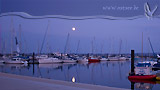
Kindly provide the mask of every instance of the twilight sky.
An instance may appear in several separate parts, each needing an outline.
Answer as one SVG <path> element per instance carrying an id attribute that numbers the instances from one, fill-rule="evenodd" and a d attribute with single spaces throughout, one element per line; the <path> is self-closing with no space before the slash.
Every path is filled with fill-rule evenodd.
<path id="1" fill-rule="evenodd" d="M 41 52 L 64 52 L 64 49 L 68 33 L 70 34 L 69 41 L 69 46 L 68 44 L 69 51 L 67 52 L 76 52 L 78 41 L 79 40 L 80 40 L 79 49 L 78 53 L 84 53 L 91 52 L 92 50 L 92 40 L 93 42 L 94 52 L 101 53 L 101 49 L 102 49 L 102 53 L 119 53 L 120 41 L 121 39 L 122 41 L 121 53 L 129 53 L 131 48 L 136 50 L 136 52 L 141 52 L 142 38 L 142 31 L 144 35 L 144 52 L 151 52 L 151 49 L 148 42 L 147 38 L 150 37 L 155 52 L 160 52 L 160 46 L 159 48 L 160 42 L 159 43 L 160 34 L 159 36 L 160 31 L 159 29 L 160 27 L 159 22 L 160 24 L 160 19 L 154 18 L 152 19 L 154 20 L 148 20 L 146 17 L 133 20 L 116 20 L 98 19 L 80 20 L 76 20 L 52 19 L 41 19 L 31 20 L 25 19 L 18 17 L 13 16 L 13 17 L 8 16 L 6 17 L 1 17 L 0 20 L 1 41 L 1 49 L 6 50 L 3 52 L 10 52 L 11 38 L 11 30 L 13 27 L 15 31 L 18 38 L 19 42 L 21 42 L 21 51 L 24 52 L 38 52 L 38 48 L 40 50 L 47 26 L 49 23 L 49 27 L 45 41 L 43 51 Z M 76 31 L 72 31 L 72 27 L 76 27 Z M 21 29 L 18 28 L 21 23 Z M 5 48 L 2 48 L 3 47 L 5 42 Z M 14 51 L 15 49 L 15 42 L 14 44 Z M 21 39 L 20 36 L 20 32 L 21 34 Z"/>
<path id="2" fill-rule="evenodd" d="M 108 16 L 122 17 L 124 19 L 115 20 L 95 18 L 91 19 L 81 20 L 71 20 L 55 18 L 37 19 L 26 19 L 16 16 L 6 16 L 0 17 L 0 52 L 7 53 L 11 52 L 11 41 L 14 41 L 12 49 L 16 50 L 15 44 L 15 40 L 11 35 L 17 36 L 20 44 L 20 49 L 22 53 L 24 52 L 26 53 L 39 52 L 41 48 L 43 39 L 48 25 L 48 32 L 47 32 L 42 52 L 64 52 L 64 49 L 67 38 L 67 34 L 70 33 L 69 41 L 67 47 L 67 52 L 74 53 L 77 51 L 78 41 L 80 41 L 78 51 L 78 53 L 92 53 L 92 45 L 93 47 L 93 53 L 119 53 L 120 45 L 121 42 L 121 53 L 130 53 L 130 50 L 133 49 L 137 52 L 141 52 L 142 44 L 142 31 L 144 36 L 143 39 L 144 52 L 148 53 L 148 52 L 152 53 L 151 49 L 149 45 L 148 38 L 149 36 L 151 41 L 155 52 L 160 52 L 160 44 L 159 40 L 160 36 L 159 34 L 160 32 L 159 27 L 160 19 L 154 16 L 151 21 L 147 19 L 144 14 L 144 4 L 146 1 L 149 2 L 150 8 L 152 11 L 155 5 L 159 5 L 159 0 L 155 0 L 152 2 L 149 0 L 143 0 L 139 3 L 134 2 L 130 3 L 125 0 L 120 1 L 114 0 L 113 1 L 109 0 L 102 0 L 106 3 L 99 2 L 99 0 L 94 0 L 93 4 L 88 2 L 91 0 L 89 0 L 84 5 L 85 1 L 80 2 L 79 0 L 76 1 L 70 0 L 68 2 L 61 0 L 48 0 L 48 2 L 42 3 L 45 0 L 36 0 L 33 2 L 30 0 L 14 0 L 15 1 L 9 0 L 1 0 L 0 8 L 1 14 L 8 12 L 25 12 L 32 15 L 38 16 L 45 15 L 55 15 L 78 16 L 85 16 L 104 15 Z M 141 15 L 141 17 L 132 20 L 128 20 L 123 17 L 130 17 L 137 15 Z M 159 7 L 155 13 L 157 17 L 160 14 Z M 76 27 L 76 31 L 72 31 L 72 27 Z M 133 9 L 136 5 L 137 9 Z"/>

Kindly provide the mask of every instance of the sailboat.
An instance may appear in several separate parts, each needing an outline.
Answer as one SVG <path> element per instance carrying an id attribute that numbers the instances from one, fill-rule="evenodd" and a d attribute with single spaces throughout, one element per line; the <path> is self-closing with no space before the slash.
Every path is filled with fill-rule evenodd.
<path id="1" fill-rule="evenodd" d="M 3 63 L 8 64 L 27 64 L 28 62 L 27 61 L 23 61 L 22 58 L 17 57 L 13 57 L 9 60 L 7 60 Z"/>
<path id="2" fill-rule="evenodd" d="M 91 55 L 88 59 L 88 62 L 100 62 L 100 59 L 96 57 L 92 56 Z"/>
<path id="3" fill-rule="evenodd" d="M 119 61 L 119 58 L 115 56 L 111 55 L 109 55 L 108 60 L 111 61 Z"/>
<path id="4" fill-rule="evenodd" d="M 108 56 L 108 60 L 111 61 L 119 61 L 119 57 L 113 54 L 109 54 Z M 112 46 L 112 42 L 111 44 L 111 48 L 113 51 L 114 42 Z"/>
<path id="5" fill-rule="evenodd" d="M 15 37 L 16 45 L 17 49 L 16 56 L 11 57 L 11 59 L 5 61 L 4 63 L 9 64 L 26 64 L 29 63 L 25 60 L 23 60 L 22 56 L 21 58 L 19 54 L 20 52 L 20 51 L 18 43 L 17 37 Z"/>
<path id="6" fill-rule="evenodd" d="M 38 63 L 41 64 L 48 64 L 57 63 L 61 63 L 63 61 L 58 59 L 59 58 L 49 57 L 48 56 L 48 55 L 39 55 L 41 56 L 37 57 Z"/>
<path id="7" fill-rule="evenodd" d="M 77 62 L 78 60 L 78 63 L 87 63 L 88 61 L 88 59 L 86 58 L 78 58 Z"/>
<path id="8" fill-rule="evenodd" d="M 122 55 L 121 54 L 121 50 L 122 46 L 121 48 L 122 44 L 122 40 L 120 40 L 120 44 L 119 51 L 119 56 L 118 57 L 119 61 L 123 61 L 128 59 L 124 56 Z"/>
<path id="9" fill-rule="evenodd" d="M 4 61 L 2 57 L 0 57 L 0 63 L 4 63 Z"/>
<path id="10" fill-rule="evenodd" d="M 16 35 L 16 33 L 14 33 L 14 28 L 12 28 L 13 29 L 11 35 L 14 35 L 15 38 L 15 42 L 16 42 L 16 51 L 14 56 L 12 56 L 12 49 L 11 49 L 11 56 L 10 59 L 8 59 L 3 62 L 7 64 L 27 64 L 28 62 L 23 57 L 20 56 L 20 48 L 19 48 L 19 43 L 18 43 L 18 40 Z M 11 39 L 11 42 L 12 42 L 12 39 Z M 11 47 L 12 47 L 12 44 Z M 12 22 L 13 23 L 13 21 Z M 14 33 L 14 34 L 13 33 Z"/>
<path id="11" fill-rule="evenodd" d="M 70 35 L 68 32 L 67 37 L 67 38 L 64 50 L 64 54 L 62 58 L 62 62 L 65 63 L 76 63 L 78 61 L 74 58 L 70 57 L 70 54 L 67 53 L 69 43 L 69 39 Z"/>
<path id="12" fill-rule="evenodd" d="M 157 62 L 152 60 L 143 61 L 143 60 L 141 62 L 137 62 L 145 67 L 146 67 L 145 65 L 148 65 L 147 67 L 151 67 L 153 69 L 154 65 L 157 64 Z M 153 47 L 152 47 L 152 44 L 151 44 L 150 38 L 147 39 L 149 40 L 149 44 L 150 44 L 154 57 L 156 57 L 156 54 L 154 53 Z M 143 45 L 142 48 L 143 48 Z M 143 55 L 143 53 L 142 54 Z M 143 59 L 143 57 L 142 58 Z M 143 50 L 143 49 L 142 49 Z M 144 65 L 143 64 L 144 64 Z M 153 67 L 152 66 L 153 66 Z"/>
<path id="13" fill-rule="evenodd" d="M 130 81 L 137 80 L 154 80 L 156 77 L 156 75 L 152 75 L 152 70 L 151 63 L 149 62 L 143 62 L 143 31 L 142 33 L 142 62 L 138 62 L 134 69 L 134 71 L 135 75 L 132 75 L 128 76 L 128 78 Z"/>
<path id="14" fill-rule="evenodd" d="M 100 58 L 99 58 L 95 56 L 94 56 L 95 49 L 94 45 L 95 47 L 95 36 L 94 38 L 91 42 L 92 48 L 92 54 L 94 55 L 91 56 L 88 55 L 88 62 L 100 62 Z"/>

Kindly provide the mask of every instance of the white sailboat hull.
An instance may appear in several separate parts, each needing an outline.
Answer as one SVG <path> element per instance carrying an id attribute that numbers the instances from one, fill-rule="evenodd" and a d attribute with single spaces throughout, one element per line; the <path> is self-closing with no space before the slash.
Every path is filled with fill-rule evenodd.
<path id="1" fill-rule="evenodd" d="M 121 61 L 124 61 L 128 59 L 125 57 L 119 57 L 120 62 Z"/>
<path id="2" fill-rule="evenodd" d="M 78 61 L 76 60 L 62 60 L 64 64 L 65 63 L 76 63 Z"/>
<path id="3" fill-rule="evenodd" d="M 99 60 L 101 61 L 108 61 L 110 59 L 106 58 L 102 58 L 102 59 Z"/>
<path id="4" fill-rule="evenodd" d="M 46 64 L 57 63 L 61 63 L 62 61 L 63 60 L 55 59 L 40 59 L 38 60 L 39 64 Z"/>
<path id="5" fill-rule="evenodd" d="M 88 59 L 84 59 L 82 60 L 78 60 L 78 63 L 84 63 L 88 62 Z"/>
<path id="6" fill-rule="evenodd" d="M 108 60 L 111 61 L 119 61 L 119 58 L 115 57 L 109 57 Z"/>

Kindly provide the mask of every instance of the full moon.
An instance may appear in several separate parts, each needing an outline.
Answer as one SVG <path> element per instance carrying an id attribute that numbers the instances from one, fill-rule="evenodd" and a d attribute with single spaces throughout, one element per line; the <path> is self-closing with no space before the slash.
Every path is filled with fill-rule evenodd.
<path id="1" fill-rule="evenodd" d="M 72 27 L 72 30 L 75 31 L 77 29 L 74 27 Z"/>

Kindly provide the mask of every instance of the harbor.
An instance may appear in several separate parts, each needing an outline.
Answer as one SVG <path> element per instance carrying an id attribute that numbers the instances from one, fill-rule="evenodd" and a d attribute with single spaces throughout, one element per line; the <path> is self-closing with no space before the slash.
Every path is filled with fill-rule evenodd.
<path id="1" fill-rule="evenodd" d="M 137 81 L 128 79 L 129 74 L 131 70 L 131 59 L 127 59 L 129 60 L 117 60 L 119 61 L 113 60 L 104 60 L 91 62 L 87 61 L 83 62 L 64 62 L 46 63 L 36 63 L 28 64 L 30 63 L 18 64 L 9 64 L 1 63 L 0 66 L 0 72 L 5 73 L 13 74 L 17 75 L 33 77 L 52 80 L 57 80 L 64 81 L 70 83 L 80 83 L 92 85 L 96 85 L 113 87 L 127 89 L 151 89 L 155 90 L 159 89 L 159 81 L 157 80 L 139 80 Z M 141 58 L 135 58 L 135 66 L 136 64 L 136 63 L 141 62 Z M 155 71 L 151 70 L 155 75 L 159 73 L 160 73 L 159 71 Z M 147 61 L 150 59 L 146 58 L 147 59 L 143 61 Z M 134 88 L 133 85 L 133 81 L 134 83 Z"/>
<path id="2" fill-rule="evenodd" d="M 132 1 L 120 0 L 50 0 L 0 0 L 0 90 L 160 90 L 160 44 L 159 40 L 160 36 L 160 0 L 143 0 L 142 1 L 136 0 Z"/>

